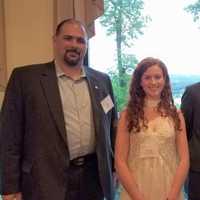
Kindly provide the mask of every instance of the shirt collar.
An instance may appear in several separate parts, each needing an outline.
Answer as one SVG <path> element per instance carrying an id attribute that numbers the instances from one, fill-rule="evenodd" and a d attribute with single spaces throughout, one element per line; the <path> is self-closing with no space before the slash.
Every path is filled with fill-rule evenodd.
<path id="1" fill-rule="evenodd" d="M 63 71 L 61 67 L 59 67 L 58 63 L 55 61 L 57 60 L 54 61 L 56 72 L 56 76 L 59 78 L 64 76 L 68 77 L 70 77 L 66 75 Z M 81 69 L 81 73 L 79 79 L 84 78 L 86 77 L 86 73 L 85 72 L 84 65 Z"/>

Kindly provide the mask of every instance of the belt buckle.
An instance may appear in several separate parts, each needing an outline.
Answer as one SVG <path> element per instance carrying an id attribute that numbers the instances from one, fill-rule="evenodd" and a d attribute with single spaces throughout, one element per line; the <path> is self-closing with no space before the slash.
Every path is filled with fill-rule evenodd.
<path id="1" fill-rule="evenodd" d="M 85 162 L 85 158 L 84 157 L 80 157 L 76 159 L 73 161 L 74 166 L 75 165 L 78 166 L 82 166 Z"/>

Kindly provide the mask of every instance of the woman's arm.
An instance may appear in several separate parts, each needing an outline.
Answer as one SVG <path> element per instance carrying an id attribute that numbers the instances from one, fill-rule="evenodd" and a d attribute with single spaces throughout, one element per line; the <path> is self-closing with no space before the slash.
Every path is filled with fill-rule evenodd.
<path id="1" fill-rule="evenodd" d="M 128 193 L 131 198 L 131 199 L 138 200 L 144 200 L 144 198 L 142 194 L 139 190 L 135 179 L 132 171 L 131 173 L 130 171 L 127 163 L 128 159 L 130 135 L 126 127 L 127 122 L 126 117 L 126 111 L 125 111 L 121 113 L 121 114 L 118 125 L 117 132 L 115 147 L 115 165 L 116 171 L 118 175 L 119 179 L 121 183 Z"/>
<path id="2" fill-rule="evenodd" d="M 176 141 L 177 149 L 179 156 L 180 161 L 179 162 L 173 181 L 171 188 L 171 190 L 169 193 L 167 200 L 176 200 L 178 197 L 185 181 L 188 172 L 189 166 L 189 158 L 188 145 L 186 133 L 185 122 L 183 115 L 179 110 L 179 116 L 181 124 L 181 131 L 178 132 L 176 136 Z"/>

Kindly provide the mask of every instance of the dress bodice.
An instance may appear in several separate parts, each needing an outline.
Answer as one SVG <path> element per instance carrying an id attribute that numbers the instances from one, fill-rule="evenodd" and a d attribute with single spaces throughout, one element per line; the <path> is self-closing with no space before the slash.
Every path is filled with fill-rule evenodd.
<path id="1" fill-rule="evenodd" d="M 140 132 L 138 133 L 132 133 L 130 137 L 130 145 L 129 160 L 130 166 L 132 162 L 133 162 L 138 158 L 160 158 L 167 162 L 173 162 L 178 158 L 173 155 L 177 155 L 175 142 L 176 144 L 176 134 L 173 121 L 168 117 L 162 117 L 160 116 L 150 121 L 147 128 L 142 128 Z M 175 163 L 176 166 L 177 160 Z M 131 159 L 134 158 L 136 159 Z"/>

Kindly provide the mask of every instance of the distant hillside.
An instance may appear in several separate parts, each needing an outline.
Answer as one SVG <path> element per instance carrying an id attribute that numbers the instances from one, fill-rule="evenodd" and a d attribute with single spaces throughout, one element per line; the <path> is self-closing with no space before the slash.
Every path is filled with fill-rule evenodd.
<path id="1" fill-rule="evenodd" d="M 197 82 L 200 82 L 200 75 L 176 75 L 172 74 L 174 75 L 170 75 L 171 83 L 174 97 L 178 97 L 182 96 L 182 95 L 184 91 L 186 86 L 190 85 Z"/>
<path id="2" fill-rule="evenodd" d="M 200 82 L 200 75 L 170 75 L 170 77 L 172 88 L 173 95 L 176 106 L 179 107 L 181 102 L 181 98 L 183 93 L 185 90 L 186 86 L 188 86 L 194 83 Z"/>

